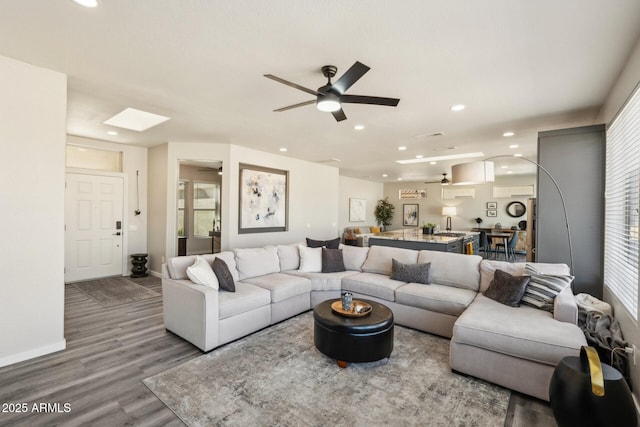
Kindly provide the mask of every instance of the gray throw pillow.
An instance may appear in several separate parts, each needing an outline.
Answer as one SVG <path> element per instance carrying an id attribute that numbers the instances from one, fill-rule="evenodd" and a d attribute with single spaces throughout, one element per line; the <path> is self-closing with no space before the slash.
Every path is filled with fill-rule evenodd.
<path id="1" fill-rule="evenodd" d="M 324 241 L 311 239 L 310 238 L 306 238 L 307 246 L 313 248 L 321 247 L 325 247 L 329 249 L 338 249 L 339 247 L 340 242 L 340 238 L 336 238 L 331 240 Z"/>
<path id="2" fill-rule="evenodd" d="M 343 258 L 343 254 L 341 249 L 329 249 L 322 247 L 322 273 L 341 272 L 346 271 Z"/>
<path id="3" fill-rule="evenodd" d="M 391 279 L 405 282 L 427 284 L 431 284 L 429 275 L 431 263 L 405 264 L 398 261 L 392 258 L 392 266 Z"/>
<path id="4" fill-rule="evenodd" d="M 513 276 L 501 270 L 497 269 L 494 274 L 494 277 L 486 291 L 484 293 L 485 296 L 503 304 L 513 307 L 519 307 L 527 285 L 531 277 L 527 276 Z"/>
<path id="5" fill-rule="evenodd" d="M 213 262 L 213 270 L 218 280 L 220 289 L 232 292 L 236 291 L 233 277 L 228 267 L 227 263 L 218 257 L 216 257 Z"/>
<path id="6" fill-rule="evenodd" d="M 557 295 L 565 288 L 571 285 L 573 278 L 572 276 L 558 275 L 546 275 L 541 273 L 532 265 L 528 263 L 525 269 L 526 273 L 530 275 L 530 280 L 525 290 L 521 303 L 533 307 L 553 313 L 554 309 L 554 301 Z"/>

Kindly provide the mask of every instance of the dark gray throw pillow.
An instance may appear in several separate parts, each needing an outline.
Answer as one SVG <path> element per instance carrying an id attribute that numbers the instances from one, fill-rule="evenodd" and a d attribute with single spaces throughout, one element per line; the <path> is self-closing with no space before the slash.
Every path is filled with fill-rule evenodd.
<path id="1" fill-rule="evenodd" d="M 220 258 L 216 257 L 213 262 L 213 270 L 218 280 L 220 289 L 232 292 L 236 291 L 233 277 L 228 267 L 227 263 Z"/>
<path id="2" fill-rule="evenodd" d="M 430 284 L 430 279 L 429 275 L 431 263 L 404 264 L 392 258 L 392 268 L 391 279 L 405 282 L 426 284 Z"/>
<path id="3" fill-rule="evenodd" d="M 324 241 L 311 239 L 306 237 L 307 247 L 315 248 L 320 247 L 325 247 L 329 249 L 338 249 L 339 247 L 340 242 L 340 238 Z"/>
<path id="4" fill-rule="evenodd" d="M 343 254 L 341 249 L 329 249 L 322 247 L 322 273 L 326 273 L 346 271 L 343 258 Z"/>
<path id="5" fill-rule="evenodd" d="M 486 291 L 484 293 L 485 296 L 503 304 L 513 307 L 519 307 L 527 285 L 531 277 L 527 276 L 513 276 L 501 270 L 497 269 L 494 274 L 494 277 Z"/>

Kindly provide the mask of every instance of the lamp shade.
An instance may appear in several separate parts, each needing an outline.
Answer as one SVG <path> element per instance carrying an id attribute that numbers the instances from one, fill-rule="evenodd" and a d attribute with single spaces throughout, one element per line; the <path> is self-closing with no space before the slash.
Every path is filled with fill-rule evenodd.
<path id="1" fill-rule="evenodd" d="M 444 206 L 442 209 L 442 215 L 445 216 L 455 216 L 457 213 L 456 207 L 454 206 Z"/>
<path id="2" fill-rule="evenodd" d="M 453 185 L 469 185 L 495 181 L 494 174 L 494 164 L 490 161 L 476 161 L 478 162 L 473 162 L 458 164 L 452 166 L 452 181 Z"/>

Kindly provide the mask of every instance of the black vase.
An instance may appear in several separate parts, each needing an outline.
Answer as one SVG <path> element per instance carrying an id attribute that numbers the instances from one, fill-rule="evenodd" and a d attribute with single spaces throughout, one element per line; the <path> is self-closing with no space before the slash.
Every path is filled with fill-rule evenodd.
<path id="1" fill-rule="evenodd" d="M 606 364 L 601 364 L 595 348 L 582 346 L 579 357 L 566 357 L 562 359 L 555 369 L 550 382 L 549 391 L 550 403 L 554 416 L 559 427 L 578 426 L 582 427 L 597 426 L 635 427 L 638 423 L 634 404 L 630 390 L 621 373 L 614 368 Z"/>

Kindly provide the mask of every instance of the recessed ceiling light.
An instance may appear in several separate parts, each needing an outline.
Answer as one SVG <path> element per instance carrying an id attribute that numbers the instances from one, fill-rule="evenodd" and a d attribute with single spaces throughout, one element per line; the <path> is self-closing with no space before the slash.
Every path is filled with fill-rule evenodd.
<path id="1" fill-rule="evenodd" d="M 384 178 L 388 177 L 388 174 L 383 174 L 382 177 L 386 177 Z"/>
<path id="2" fill-rule="evenodd" d="M 107 134 L 112 136 L 116 136 L 119 134 L 115 131 L 107 131 Z"/>
<path id="3" fill-rule="evenodd" d="M 364 130 L 365 128 L 365 126 L 360 124 L 358 124 L 354 126 L 354 129 L 357 130 Z"/>
<path id="4" fill-rule="evenodd" d="M 397 178 L 398 181 L 402 181 L 403 178 Z"/>
<path id="5" fill-rule="evenodd" d="M 500 167 L 503 169 L 507 169 L 509 167 L 505 165 L 504 165 Z"/>
<path id="6" fill-rule="evenodd" d="M 514 172 L 512 171 L 507 171 L 507 174 L 511 174 Z"/>
<path id="7" fill-rule="evenodd" d="M 458 105 L 453 105 L 450 109 L 455 112 L 461 111 L 465 109 L 465 106 L 461 104 L 456 104 Z"/>
<path id="8" fill-rule="evenodd" d="M 96 0 L 72 0 L 76 3 L 82 6 L 92 8 L 97 7 L 98 3 L 98 1 Z"/>
<path id="9" fill-rule="evenodd" d="M 432 165 L 436 165 L 438 163 L 435 161 L 430 161 L 429 163 Z"/>
<path id="10" fill-rule="evenodd" d="M 465 153 L 448 155 L 431 157 L 424 158 L 418 159 L 415 158 L 406 160 L 398 160 L 395 162 L 402 164 L 422 163 L 435 161 L 446 160 L 450 160 L 468 158 L 479 157 L 483 157 L 485 156 L 483 152 L 475 152 L 471 153 Z"/>
<path id="11" fill-rule="evenodd" d="M 422 155 L 416 155 L 416 159 L 421 159 L 425 156 Z"/>
<path id="12" fill-rule="evenodd" d="M 405 146 L 400 146 L 399 145 L 398 150 L 403 151 L 407 149 L 407 147 Z"/>
<path id="13" fill-rule="evenodd" d="M 504 132 L 503 135 L 505 137 L 510 137 L 515 135 L 515 133 L 511 131 L 506 131 L 508 132 Z"/>
<path id="14" fill-rule="evenodd" d="M 523 155 L 519 153 L 517 154 L 512 155 L 515 157 L 522 157 Z"/>
<path id="15" fill-rule="evenodd" d="M 519 145 L 517 144 L 512 144 L 507 148 L 514 149 L 519 147 Z"/>
<path id="16" fill-rule="evenodd" d="M 126 108 L 126 109 L 102 123 L 109 125 L 139 132 L 145 131 L 170 119 L 169 117 L 154 114 L 132 108 Z"/>
<path id="17" fill-rule="evenodd" d="M 281 152 L 287 152 L 288 150 L 287 148 L 283 147 L 278 150 Z"/>

